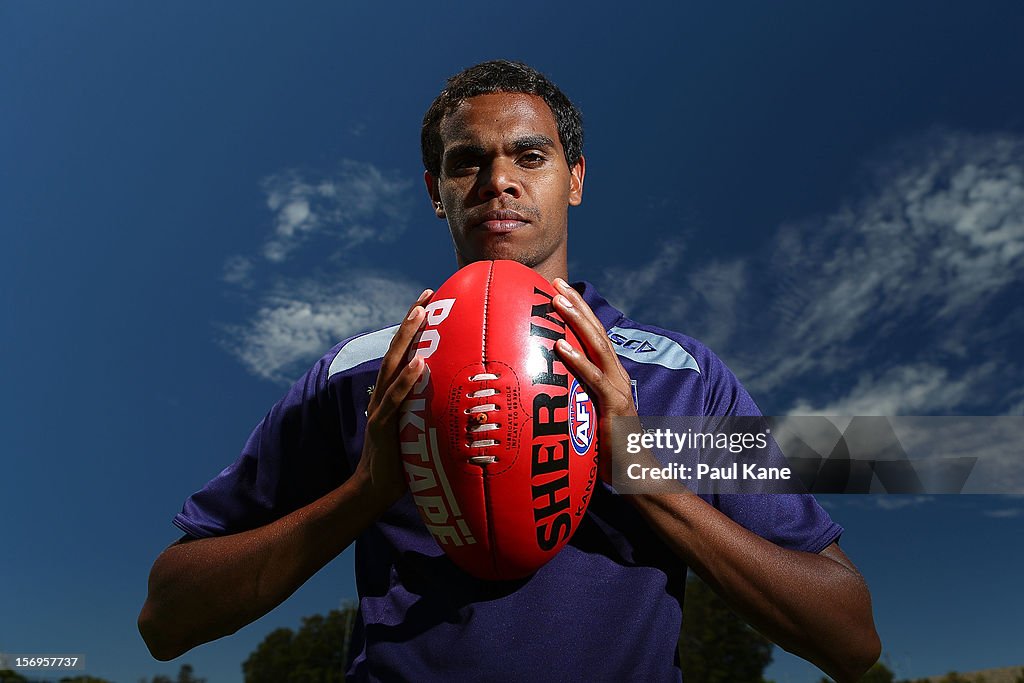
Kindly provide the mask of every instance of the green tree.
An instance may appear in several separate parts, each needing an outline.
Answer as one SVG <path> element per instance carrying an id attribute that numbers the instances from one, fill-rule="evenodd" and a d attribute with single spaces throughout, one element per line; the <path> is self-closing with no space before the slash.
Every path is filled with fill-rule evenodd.
<path id="1" fill-rule="evenodd" d="M 764 669 L 770 662 L 773 645 L 732 612 L 718 596 L 700 580 L 689 580 L 684 607 L 684 626 L 680 641 L 680 656 L 685 679 L 710 683 L 762 683 Z M 344 669 L 348 660 L 348 644 L 355 616 L 355 604 L 347 604 L 340 610 L 333 610 L 325 616 L 315 615 L 304 618 L 298 632 L 284 627 L 269 633 L 242 665 L 245 683 L 331 683 L 344 681 Z"/>
<path id="2" fill-rule="evenodd" d="M 301 627 L 295 632 L 287 628 L 278 629 L 270 633 L 242 665 L 245 683 L 342 683 L 348 659 L 348 645 L 354 622 L 356 611 L 355 603 L 346 603 L 341 610 L 333 610 L 326 615 L 315 615 L 303 618 Z"/>
<path id="3" fill-rule="evenodd" d="M 179 671 L 176 683 L 206 683 L 206 679 L 193 676 L 193 667 L 188 664 L 183 664 L 179 670 Z"/>
<path id="4" fill-rule="evenodd" d="M 180 668 L 176 679 L 172 679 L 168 676 L 160 675 L 153 676 L 148 683 L 206 683 L 206 678 L 198 678 L 194 676 L 194 668 L 189 664 L 182 664 Z M 138 683 L 147 683 L 146 679 L 142 678 Z"/>
<path id="5" fill-rule="evenodd" d="M 973 676 L 965 675 L 955 671 L 951 671 L 938 680 L 938 683 L 986 683 L 987 679 L 982 675 Z M 921 678 L 919 679 L 910 679 L 897 682 L 898 683 L 931 683 L 935 679 L 929 678 Z"/>
<path id="6" fill-rule="evenodd" d="M 937 679 L 938 683 L 986 683 L 988 679 L 983 675 L 966 675 L 952 670 L 941 678 Z M 918 679 L 908 679 L 896 683 L 932 683 L 933 679 L 929 678 L 920 678 Z M 1012 683 L 1024 683 L 1024 668 L 1021 668 L 1014 678 Z"/>
<path id="7" fill-rule="evenodd" d="M 895 683 L 895 674 L 887 665 L 878 660 L 862 677 L 859 683 Z"/>
<path id="8" fill-rule="evenodd" d="M 679 646 L 680 659 L 684 680 L 706 683 L 762 683 L 764 668 L 771 662 L 773 645 L 770 641 L 747 625 L 745 621 L 736 615 L 716 593 L 702 581 L 694 577 L 688 580 L 684 604 L 683 626 Z"/>
<path id="9" fill-rule="evenodd" d="M 11 670 L 5 669 L 0 671 L 0 683 L 30 683 L 32 679 L 27 678 Z M 110 681 L 100 678 L 87 675 L 79 675 L 72 677 L 64 677 L 59 680 L 59 683 L 111 683 Z"/>
<path id="10" fill-rule="evenodd" d="M 942 678 L 939 683 L 985 683 L 985 680 L 983 676 L 971 677 L 970 678 L 955 671 L 951 671 Z"/>
<path id="11" fill-rule="evenodd" d="M 859 683 L 896 683 L 894 672 L 883 662 L 878 661 L 859 679 Z M 831 679 L 824 677 L 820 679 L 820 683 L 832 683 Z M 910 683 L 908 680 L 901 683 Z"/>

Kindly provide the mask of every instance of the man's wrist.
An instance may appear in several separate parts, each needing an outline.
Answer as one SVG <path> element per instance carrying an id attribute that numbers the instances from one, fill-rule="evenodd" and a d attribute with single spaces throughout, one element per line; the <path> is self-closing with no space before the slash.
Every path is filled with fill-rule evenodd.
<path id="1" fill-rule="evenodd" d="M 361 508 L 372 513 L 375 520 L 405 495 L 405 487 L 385 486 L 375 479 L 367 469 L 357 467 L 354 473 L 343 486 L 351 486 L 350 494 L 355 498 Z"/>

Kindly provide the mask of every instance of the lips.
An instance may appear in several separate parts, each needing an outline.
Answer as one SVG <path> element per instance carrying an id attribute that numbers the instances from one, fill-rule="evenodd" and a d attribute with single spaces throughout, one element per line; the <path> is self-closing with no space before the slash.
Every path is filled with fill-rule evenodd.
<path id="1" fill-rule="evenodd" d="M 492 233 L 508 233 L 523 227 L 530 222 L 523 215 L 511 210 L 492 210 L 484 213 L 474 222 L 474 227 Z"/>

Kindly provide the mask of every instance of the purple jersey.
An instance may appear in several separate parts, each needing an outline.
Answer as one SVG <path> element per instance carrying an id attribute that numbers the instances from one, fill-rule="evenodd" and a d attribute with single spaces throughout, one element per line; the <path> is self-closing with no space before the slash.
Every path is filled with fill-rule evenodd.
<path id="1" fill-rule="evenodd" d="M 447 558 L 425 528 L 408 494 L 358 538 L 355 551 L 355 572 L 360 599 L 349 676 L 356 680 L 633 680 L 681 680 L 677 651 L 686 568 L 627 501 L 602 484 L 576 534 L 562 551 L 527 580 L 486 582 L 466 575 Z M 350 338 L 332 349 L 297 382 L 254 430 L 238 460 L 187 500 L 173 522 L 190 536 L 202 537 L 239 532 L 265 524 L 311 502 L 339 485 L 353 471 L 361 452 L 370 389 L 395 327 Z M 633 322 L 605 301 L 589 283 L 576 285 L 607 330 L 624 367 L 634 381 L 636 403 L 641 416 L 759 415 L 759 409 L 729 369 L 702 344 L 684 335 Z M 744 527 L 785 548 L 817 553 L 837 539 L 842 530 L 810 496 L 768 494 L 710 496 L 706 499 Z"/>

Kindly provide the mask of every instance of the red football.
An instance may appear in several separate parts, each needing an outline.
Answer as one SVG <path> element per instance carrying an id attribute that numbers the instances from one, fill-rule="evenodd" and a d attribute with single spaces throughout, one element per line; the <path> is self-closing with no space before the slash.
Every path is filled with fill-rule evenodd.
<path id="1" fill-rule="evenodd" d="M 597 478 L 597 416 L 594 404 L 554 351 L 555 342 L 563 337 L 578 350 L 581 344 L 552 306 L 555 289 L 535 271 L 513 261 L 482 261 L 459 270 L 439 288 L 426 307 L 426 322 L 414 351 L 425 358 L 426 369 L 403 406 L 399 424 L 402 455 L 409 486 L 427 528 L 450 558 L 467 572 L 485 579 L 513 579 L 528 576 L 553 557 L 568 541 L 584 517 Z"/>

